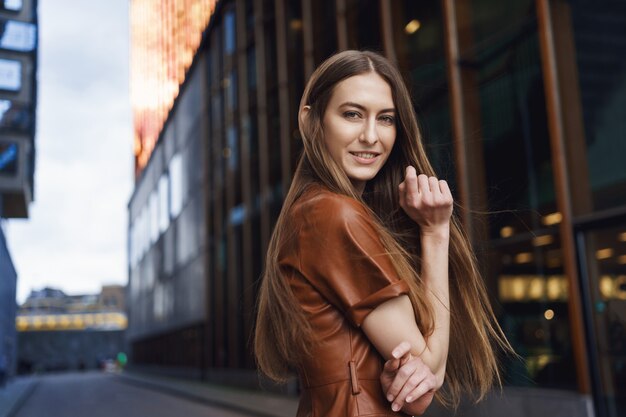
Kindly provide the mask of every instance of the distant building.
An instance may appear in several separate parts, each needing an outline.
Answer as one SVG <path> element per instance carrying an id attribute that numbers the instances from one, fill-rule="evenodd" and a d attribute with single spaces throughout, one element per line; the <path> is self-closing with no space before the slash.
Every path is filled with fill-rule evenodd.
<path id="1" fill-rule="evenodd" d="M 37 0 L 2 0 L 0 4 L 0 368 L 7 368 L 9 377 L 13 374 L 16 366 L 16 337 L 15 333 L 16 289 L 17 274 L 10 255 L 3 225 L 4 219 L 19 218 L 27 218 L 29 205 L 34 198 L 35 143 L 36 83 L 38 31 L 37 20 Z"/>
<path id="2" fill-rule="evenodd" d="M 52 370 L 91 369 L 97 368 L 106 360 L 115 358 L 120 352 L 124 352 L 124 335 L 127 324 L 125 309 L 125 290 L 123 286 L 104 286 L 100 294 L 74 295 L 68 296 L 61 290 L 50 288 L 34 291 L 19 308 L 15 322 L 18 333 L 18 350 L 19 372 L 43 372 Z"/>

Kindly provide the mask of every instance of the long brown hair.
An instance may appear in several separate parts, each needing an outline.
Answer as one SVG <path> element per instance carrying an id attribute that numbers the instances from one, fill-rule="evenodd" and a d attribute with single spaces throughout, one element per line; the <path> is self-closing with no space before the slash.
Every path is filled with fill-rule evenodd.
<path id="1" fill-rule="evenodd" d="M 432 308 L 425 294 L 427 290 L 418 273 L 420 266 L 419 228 L 399 207 L 398 184 L 404 180 L 405 167 L 413 165 L 419 173 L 436 176 L 426 155 L 411 98 L 399 72 L 387 59 L 374 52 L 349 50 L 333 55 L 319 66 L 308 81 L 300 103 L 300 114 L 305 105 L 310 107 L 306 118 L 299 114 L 299 127 L 303 142 L 303 151 L 269 244 L 264 274 L 259 293 L 254 347 L 259 369 L 274 380 L 284 381 L 310 352 L 310 347 L 316 339 L 302 309 L 298 304 L 287 281 L 281 273 L 279 263 L 281 247 L 294 234 L 287 215 L 295 202 L 312 183 L 321 184 L 333 192 L 351 197 L 363 203 L 371 212 L 383 243 L 398 274 L 408 285 L 418 327 L 425 337 L 431 334 L 434 326 Z M 449 276 L 451 320 L 449 355 L 446 370 L 446 387 L 436 395 L 441 403 L 457 406 L 463 391 L 482 399 L 494 382 L 501 383 L 496 348 L 511 349 L 493 314 L 471 246 L 457 217 L 453 214 L 450 231 Z M 374 179 L 368 181 L 362 196 L 358 194 L 345 173 L 329 154 L 323 140 L 323 117 L 335 86 L 348 77 L 375 71 L 390 85 L 396 110 L 397 137 L 389 158 Z"/>

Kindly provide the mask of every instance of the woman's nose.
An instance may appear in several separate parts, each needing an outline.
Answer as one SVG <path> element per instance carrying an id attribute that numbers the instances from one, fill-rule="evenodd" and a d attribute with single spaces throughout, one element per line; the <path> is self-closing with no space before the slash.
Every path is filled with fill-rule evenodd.
<path id="1" fill-rule="evenodd" d="M 359 138 L 360 141 L 369 144 L 375 144 L 378 140 L 378 134 L 376 130 L 376 125 L 375 121 L 367 121 L 363 126 L 363 130 Z"/>

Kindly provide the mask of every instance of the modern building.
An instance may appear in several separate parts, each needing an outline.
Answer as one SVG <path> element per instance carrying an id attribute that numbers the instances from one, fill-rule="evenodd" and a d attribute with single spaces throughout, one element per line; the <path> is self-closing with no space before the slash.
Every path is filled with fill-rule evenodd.
<path id="1" fill-rule="evenodd" d="M 297 107 L 305 81 L 317 64 L 334 52 L 351 48 L 378 50 L 396 62 L 411 87 L 427 150 L 440 176 L 452 183 L 460 214 L 473 240 L 501 324 L 522 359 L 505 362 L 505 381 L 523 405 L 536 404 L 544 412 L 557 401 L 561 410 L 575 410 L 576 415 L 618 416 L 626 412 L 626 174 L 621 159 L 626 150 L 626 4 L 620 1 L 552 0 L 442 0 L 434 3 L 405 0 L 247 0 L 195 1 L 190 9 L 177 0 L 132 0 L 132 87 L 135 116 L 136 183 L 129 205 L 129 339 L 133 363 L 225 383 L 257 383 L 250 346 L 256 292 L 268 240 L 301 147 L 296 122 Z"/>
<path id="2" fill-rule="evenodd" d="M 117 285 L 103 287 L 100 294 L 67 295 L 61 290 L 50 288 L 32 291 L 26 301 L 19 307 L 14 325 L 18 332 L 19 351 L 18 356 L 18 371 L 22 373 L 82 369 L 95 369 L 102 366 L 105 361 L 115 360 L 120 353 L 125 354 L 125 332 L 127 325 L 127 318 L 125 310 L 125 287 Z"/>
<path id="3" fill-rule="evenodd" d="M 17 274 L 10 255 L 3 226 L 6 219 L 17 218 L 27 218 L 29 204 L 34 197 L 35 133 L 37 46 L 37 0 L 1 0 L 0 5 L 0 369 L 0 374 L 6 367 L 8 377 L 14 374 L 16 366 L 16 336 L 15 327 Z"/>

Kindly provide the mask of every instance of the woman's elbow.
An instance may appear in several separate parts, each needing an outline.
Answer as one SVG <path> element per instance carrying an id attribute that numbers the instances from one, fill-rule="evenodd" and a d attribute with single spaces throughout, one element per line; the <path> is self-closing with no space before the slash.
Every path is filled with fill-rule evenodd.
<path id="1" fill-rule="evenodd" d="M 439 390 L 443 385 L 445 381 L 445 365 L 443 368 L 438 371 L 435 375 L 435 390 Z"/>

